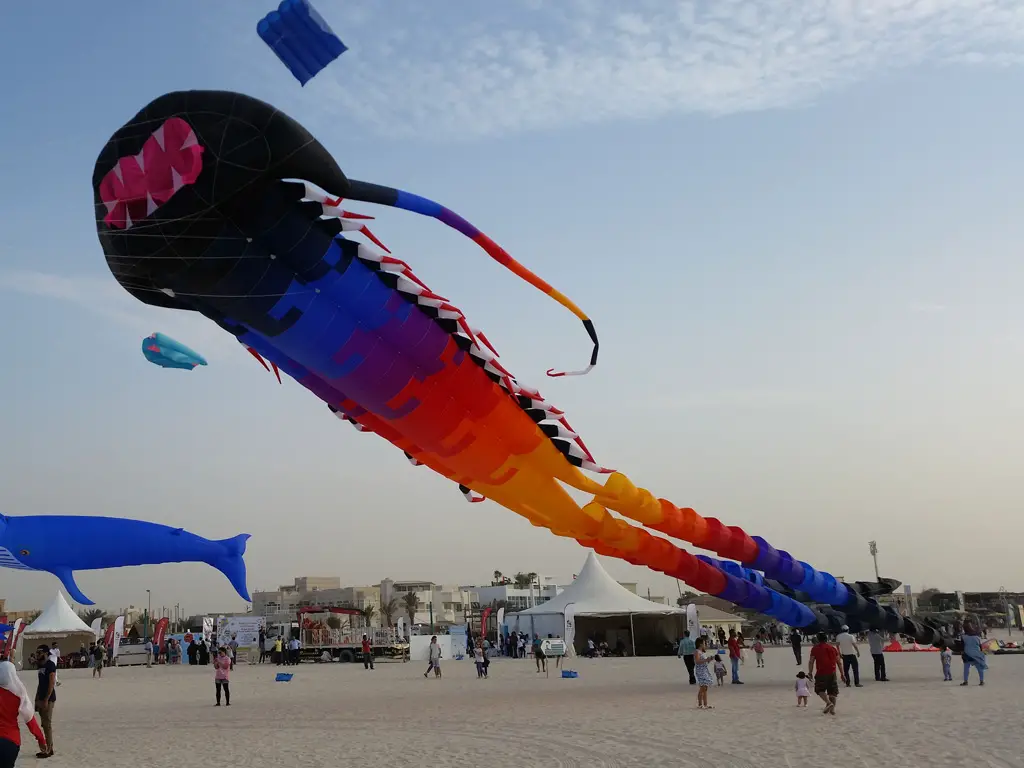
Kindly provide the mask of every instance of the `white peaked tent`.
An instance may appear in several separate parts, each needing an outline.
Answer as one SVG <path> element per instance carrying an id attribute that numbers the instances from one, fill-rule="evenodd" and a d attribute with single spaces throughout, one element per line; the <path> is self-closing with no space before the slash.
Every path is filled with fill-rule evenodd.
<path id="1" fill-rule="evenodd" d="M 685 609 L 657 603 L 640 597 L 617 583 L 602 566 L 594 552 L 590 552 L 581 570 L 574 581 L 552 599 L 529 609 L 506 616 L 505 625 L 511 630 L 517 629 L 544 637 L 549 634 L 565 637 L 581 653 L 591 635 L 603 640 L 613 647 L 620 638 L 635 655 L 638 647 L 646 651 L 669 648 L 680 635 L 685 619 Z"/>
<path id="2" fill-rule="evenodd" d="M 53 601 L 23 632 L 20 643 L 22 647 L 22 657 L 26 666 L 40 644 L 52 645 L 56 643 L 60 648 L 63 656 L 78 649 L 82 643 L 87 644 L 95 641 L 95 633 L 74 611 L 67 602 L 62 593 L 58 592 Z"/>

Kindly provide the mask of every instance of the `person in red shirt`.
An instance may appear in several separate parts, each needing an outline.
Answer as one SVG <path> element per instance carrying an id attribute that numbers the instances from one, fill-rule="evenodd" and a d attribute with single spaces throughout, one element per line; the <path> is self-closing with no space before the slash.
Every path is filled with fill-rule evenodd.
<path id="1" fill-rule="evenodd" d="M 836 647 L 828 643 L 827 635 L 822 632 L 817 635 L 816 642 L 810 652 L 808 675 L 814 682 L 814 691 L 826 704 L 823 714 L 833 714 L 834 716 L 839 692 L 838 680 L 844 679 L 842 669 L 839 665 L 840 655 Z"/>
<path id="2" fill-rule="evenodd" d="M 367 634 L 363 634 L 361 646 L 362 646 L 362 653 L 364 664 L 364 669 L 374 669 L 374 659 L 372 649 L 372 644 L 368 638 Z"/>
<path id="3" fill-rule="evenodd" d="M 0 768 L 14 768 L 20 750 L 21 740 L 20 723 L 25 722 L 29 730 L 38 742 L 41 754 L 47 754 L 46 739 L 36 718 L 33 703 L 13 664 L 4 660 L 0 665 Z"/>
<path id="4" fill-rule="evenodd" d="M 739 678 L 739 668 L 742 658 L 741 650 L 743 646 L 742 637 L 738 636 L 735 630 L 729 630 L 728 651 L 731 665 L 732 679 L 732 684 L 744 684 Z"/>

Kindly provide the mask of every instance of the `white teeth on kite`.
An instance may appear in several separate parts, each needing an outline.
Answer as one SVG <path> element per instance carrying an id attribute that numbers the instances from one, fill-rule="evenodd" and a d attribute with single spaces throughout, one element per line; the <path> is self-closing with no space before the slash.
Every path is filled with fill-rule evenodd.
<path id="1" fill-rule="evenodd" d="M 158 206 L 152 198 L 150 194 L 147 191 L 146 200 L 146 215 L 149 216 L 154 212 L 155 212 Z"/>
<path id="2" fill-rule="evenodd" d="M 503 377 L 506 375 L 505 372 L 497 368 L 490 362 L 486 362 L 483 367 L 485 371 L 494 375 Z"/>
<path id="3" fill-rule="evenodd" d="M 581 460 L 589 460 L 589 458 L 583 450 L 574 442 L 558 437 L 549 438 L 553 441 L 551 442 L 556 442 L 561 450 L 567 454 Z"/>
<path id="4" fill-rule="evenodd" d="M 176 294 L 175 293 L 172 289 L 167 288 L 163 288 L 159 290 L 166 295 L 173 298 Z"/>
<path id="5" fill-rule="evenodd" d="M 140 151 L 134 158 L 139 168 L 143 173 L 145 172 L 144 155 L 143 151 Z"/>
<path id="6" fill-rule="evenodd" d="M 162 125 L 151 134 L 156 141 L 162 151 L 165 150 L 164 129 L 164 125 Z"/>
<path id="7" fill-rule="evenodd" d="M 486 361 L 491 361 L 495 359 L 495 356 L 490 351 L 483 348 L 476 343 L 473 343 L 470 348 L 469 353 Z"/>
<path id="8" fill-rule="evenodd" d="M 381 271 L 386 272 L 393 274 L 403 275 L 405 271 L 405 267 L 401 265 L 383 263 L 382 261 L 381 267 Z"/>
<path id="9" fill-rule="evenodd" d="M 123 183 L 123 179 L 122 170 L 120 165 L 120 161 L 115 165 L 112 170 L 116 177 L 119 182 Z"/>
<path id="10" fill-rule="evenodd" d="M 365 261 L 379 263 L 383 260 L 384 256 L 377 253 L 368 247 L 358 243 L 357 248 L 357 257 Z"/>
<path id="11" fill-rule="evenodd" d="M 184 185 L 181 175 L 172 167 L 171 169 L 172 187 L 172 194 L 180 190 Z"/>
<path id="12" fill-rule="evenodd" d="M 402 292 L 418 296 L 424 291 L 423 287 L 403 275 L 399 279 L 396 285 L 396 289 Z"/>
<path id="13" fill-rule="evenodd" d="M 125 215 L 125 229 L 129 229 L 133 227 L 133 222 L 130 215 L 130 213 L 126 208 Z"/>
<path id="14" fill-rule="evenodd" d="M 599 474 L 608 474 L 614 471 L 610 469 L 600 466 L 591 461 L 583 460 L 580 465 L 580 468 Z"/>
<path id="15" fill-rule="evenodd" d="M 197 146 L 198 142 L 197 137 L 194 131 L 190 130 L 183 143 L 180 149 L 184 150 L 193 146 Z"/>
<path id="16" fill-rule="evenodd" d="M 445 302 L 435 299 L 427 298 L 421 295 L 417 298 L 417 302 L 419 305 L 428 306 L 438 308 Z"/>
<path id="17" fill-rule="evenodd" d="M 541 424 L 553 426 L 557 429 L 557 437 L 560 438 L 572 440 L 578 439 L 579 435 L 573 431 L 569 429 L 557 419 L 545 419 L 539 423 Z"/>
<path id="18" fill-rule="evenodd" d="M 416 459 L 410 454 L 407 452 L 404 453 L 409 462 L 414 466 L 421 466 L 422 463 Z"/>
<path id="19" fill-rule="evenodd" d="M 104 204 L 107 210 L 108 215 L 116 206 L 118 201 L 111 201 L 103 200 Z"/>
<path id="20" fill-rule="evenodd" d="M 444 309 L 439 309 L 438 314 L 439 319 L 445 319 L 456 320 L 463 317 L 462 313 L 457 311 L 453 311 Z"/>

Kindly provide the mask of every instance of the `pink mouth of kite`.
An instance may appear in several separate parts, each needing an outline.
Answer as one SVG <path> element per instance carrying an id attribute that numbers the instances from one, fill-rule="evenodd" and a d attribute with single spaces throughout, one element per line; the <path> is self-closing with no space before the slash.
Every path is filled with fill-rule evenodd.
<path id="1" fill-rule="evenodd" d="M 149 217 L 183 187 L 193 184 L 201 173 L 203 147 L 199 145 L 195 132 L 186 121 L 178 117 L 172 117 L 166 121 L 149 136 L 138 154 L 120 158 L 99 184 L 99 194 L 108 211 L 103 221 L 112 228 L 129 229 L 136 223 Z"/>

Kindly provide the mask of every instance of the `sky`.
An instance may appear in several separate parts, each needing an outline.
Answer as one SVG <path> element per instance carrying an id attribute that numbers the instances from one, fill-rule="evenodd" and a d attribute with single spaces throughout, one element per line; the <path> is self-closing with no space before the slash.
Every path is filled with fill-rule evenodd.
<path id="1" fill-rule="evenodd" d="M 203 318 L 144 306 L 122 290 L 106 267 L 93 222 L 90 181 L 94 160 L 108 137 L 152 98 L 175 89 L 230 88 L 271 102 L 310 128 L 350 175 L 440 199 L 585 308 L 602 336 L 601 364 L 588 377 L 545 379 L 545 369 L 580 367 L 590 352 L 577 320 L 449 229 L 411 214 L 375 209 L 374 232 L 434 290 L 451 298 L 497 347 L 507 368 L 563 409 L 601 463 L 622 470 L 656 494 L 743 528 L 840 577 L 871 578 L 868 540 L 878 540 L 880 572 L 920 588 L 1021 589 L 1024 333 L 1020 138 L 1024 133 L 1024 9 L 1014 0 L 633 0 L 510 0 L 506 3 L 317 0 L 317 8 L 351 49 L 302 89 L 254 33 L 257 19 L 271 7 L 241 0 L 83 3 L 38 1 L 8 8 L 0 34 L 3 106 L 0 145 L 0 511 L 12 515 L 111 515 L 157 521 L 217 539 L 248 532 L 249 589 L 273 588 L 299 575 L 338 575 L 346 585 L 376 583 L 385 578 L 485 584 L 493 571 L 533 571 L 568 581 L 586 553 L 492 503 L 467 505 L 451 482 L 408 463 L 398 450 L 331 417 L 321 403 L 291 380 L 280 386 L 227 335 Z M 183 564 L 78 574 L 78 584 L 103 608 L 152 603 L 193 612 L 243 609 L 226 579 L 205 565 Z M 161 370 L 142 359 L 139 339 L 159 329 L 204 353 L 211 365 L 192 372 Z M 15 610 L 43 607 L 59 585 L 52 575 L 0 570 L 0 593 Z M 677 583 L 648 570 L 604 559 L 612 576 L 672 597 Z"/>

